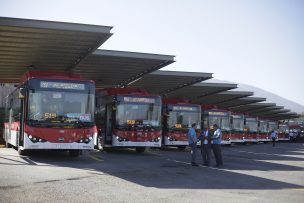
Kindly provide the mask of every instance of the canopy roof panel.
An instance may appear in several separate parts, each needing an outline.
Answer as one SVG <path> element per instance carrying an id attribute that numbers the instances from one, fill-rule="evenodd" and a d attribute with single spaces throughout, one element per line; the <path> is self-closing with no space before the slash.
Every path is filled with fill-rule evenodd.
<path id="1" fill-rule="evenodd" d="M 301 116 L 293 112 L 289 112 L 287 113 L 282 113 L 271 116 L 268 116 L 269 119 L 276 120 L 284 120 L 288 119 L 297 118 Z"/>
<path id="2" fill-rule="evenodd" d="M 218 104 L 219 107 L 224 108 L 229 108 L 239 106 L 255 103 L 259 102 L 266 101 L 266 98 L 256 97 L 244 97 L 246 98 L 241 98 L 225 102 Z"/>
<path id="3" fill-rule="evenodd" d="M 23 19 L 0 17 L 0 82 L 5 83 L 14 83 L 19 82 L 19 78 L 29 69 L 41 70 L 64 71 L 71 71 L 85 58 L 95 50 L 102 44 L 112 35 L 110 31 L 113 27 L 82 24 L 70 23 L 47 21 Z"/>
<path id="4" fill-rule="evenodd" d="M 189 72 L 167 71 L 163 71 L 159 70 L 149 74 L 143 76 L 143 77 L 129 85 L 129 87 L 138 88 L 144 89 L 151 93 L 155 94 L 166 95 L 170 93 L 202 81 L 205 80 L 212 78 L 212 73 Z"/>
<path id="5" fill-rule="evenodd" d="M 256 109 L 249 111 L 247 112 L 252 113 L 254 113 L 267 112 L 275 110 L 285 109 L 284 108 L 283 106 L 271 106 L 269 107 L 268 107 Z"/>
<path id="6" fill-rule="evenodd" d="M 248 113 L 253 112 L 257 110 L 262 110 L 269 107 L 274 107 L 277 105 L 274 103 L 258 103 L 254 104 L 250 104 L 237 107 L 234 107 L 230 109 L 234 112 L 244 113 L 244 112 Z"/>
<path id="7" fill-rule="evenodd" d="M 96 86 L 101 88 L 108 87 L 125 87 L 130 83 L 140 78 L 144 75 L 159 69 L 170 64 L 174 62 L 174 56 L 168 55 L 142 53 L 119 51 L 108 50 L 104 50 L 98 49 L 79 65 L 74 71 L 79 73 L 86 78 L 90 79 L 95 80 Z"/>
<path id="8" fill-rule="evenodd" d="M 193 102 L 202 104 L 211 105 L 215 105 L 220 106 L 220 104 L 226 102 L 234 100 L 245 97 L 252 96 L 253 94 L 253 92 L 241 91 L 224 91 L 226 92 L 221 92 L 219 93 L 206 96 L 195 99 Z"/>
<path id="9" fill-rule="evenodd" d="M 235 84 L 223 83 L 210 83 L 200 82 L 202 83 L 192 84 L 194 85 L 184 87 L 168 93 L 165 95 L 169 98 L 173 98 L 190 99 L 194 99 L 205 96 L 233 89 L 237 88 L 237 85 Z"/>
<path id="10" fill-rule="evenodd" d="M 291 111 L 287 109 L 281 109 L 279 110 L 275 110 L 267 111 L 256 113 L 251 113 L 251 115 L 262 117 L 267 117 L 283 113 L 287 113 Z"/>

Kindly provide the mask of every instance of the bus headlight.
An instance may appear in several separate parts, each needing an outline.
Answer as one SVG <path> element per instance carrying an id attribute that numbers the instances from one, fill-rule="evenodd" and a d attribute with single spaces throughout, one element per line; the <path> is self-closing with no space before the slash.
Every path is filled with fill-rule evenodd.
<path id="1" fill-rule="evenodd" d="M 32 135 L 28 135 L 28 137 L 31 141 L 31 142 L 35 143 L 40 142 L 45 142 L 47 141 L 41 138 L 37 137 L 36 137 Z"/>

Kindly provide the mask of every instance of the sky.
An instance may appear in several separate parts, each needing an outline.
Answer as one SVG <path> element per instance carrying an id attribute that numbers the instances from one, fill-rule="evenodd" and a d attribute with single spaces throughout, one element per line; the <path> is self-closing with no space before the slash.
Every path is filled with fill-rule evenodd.
<path id="1" fill-rule="evenodd" d="M 176 62 L 168 66 L 164 70 L 203 72 L 214 73 L 213 76 L 218 79 L 251 85 L 274 93 L 304 106 L 304 0 L 181 0 L 69 0 L 0 0 L 0 16 L 33 19 L 80 23 L 113 26 L 112 32 L 115 34 L 99 48 L 104 49 L 175 55 Z"/>

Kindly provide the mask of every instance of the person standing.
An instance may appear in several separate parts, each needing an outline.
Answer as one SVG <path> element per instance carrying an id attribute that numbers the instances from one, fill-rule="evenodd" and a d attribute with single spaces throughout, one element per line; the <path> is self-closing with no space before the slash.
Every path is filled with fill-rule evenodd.
<path id="1" fill-rule="evenodd" d="M 275 147 L 275 140 L 276 142 L 277 135 L 275 131 L 272 131 L 271 136 L 273 144 L 273 147 Z"/>
<path id="2" fill-rule="evenodd" d="M 208 128 L 208 126 L 204 126 L 204 130 L 202 132 L 200 138 L 201 136 L 201 152 L 203 160 L 203 165 L 206 166 L 210 166 L 210 162 L 211 148 L 211 142 L 212 136 Z"/>
<path id="3" fill-rule="evenodd" d="M 218 124 L 214 124 L 213 127 L 214 131 L 213 138 L 213 142 L 212 146 L 214 155 L 216 160 L 216 167 L 224 166 L 223 165 L 221 150 L 221 145 L 222 133 L 220 129 L 217 125 Z"/>
<path id="4" fill-rule="evenodd" d="M 196 154 L 197 148 L 196 144 L 197 142 L 197 138 L 195 128 L 196 125 L 197 124 L 193 123 L 191 128 L 189 129 L 188 134 L 188 141 L 191 148 L 191 165 L 194 166 L 198 166 L 198 164 L 196 162 Z"/>

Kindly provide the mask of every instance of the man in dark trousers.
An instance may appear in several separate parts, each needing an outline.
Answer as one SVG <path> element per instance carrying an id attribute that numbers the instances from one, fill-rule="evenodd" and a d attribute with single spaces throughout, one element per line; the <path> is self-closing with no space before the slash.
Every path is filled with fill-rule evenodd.
<path id="1" fill-rule="evenodd" d="M 223 165 L 221 150 L 221 145 L 222 133 L 220 129 L 217 125 L 218 124 L 214 124 L 213 127 L 213 131 L 214 129 L 212 144 L 213 151 L 216 161 L 216 167 L 222 167 Z"/>
<path id="2" fill-rule="evenodd" d="M 201 152 L 203 160 L 203 165 L 206 166 L 210 166 L 211 147 L 212 134 L 210 132 L 208 128 L 208 126 L 204 126 L 204 130 L 202 131 L 200 136 L 201 140 Z"/>
<path id="3" fill-rule="evenodd" d="M 273 143 L 273 147 L 275 147 L 275 142 L 277 138 L 277 135 L 275 131 L 273 130 L 271 133 L 271 138 Z"/>
<path id="4" fill-rule="evenodd" d="M 189 145 L 191 148 L 191 162 L 192 166 L 198 166 L 198 164 L 196 162 L 197 143 L 197 138 L 195 128 L 196 124 L 194 123 L 193 123 L 191 128 L 189 129 L 188 134 L 188 139 Z"/>

